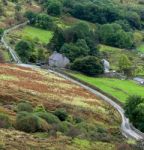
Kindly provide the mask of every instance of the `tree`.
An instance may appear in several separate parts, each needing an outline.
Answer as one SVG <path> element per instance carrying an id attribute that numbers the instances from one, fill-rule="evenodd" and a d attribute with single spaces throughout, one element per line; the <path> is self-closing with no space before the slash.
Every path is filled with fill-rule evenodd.
<path id="1" fill-rule="evenodd" d="M 135 110 L 135 120 L 133 115 L 134 122 L 134 125 L 140 130 L 143 132 L 144 132 L 144 103 L 140 103 L 139 106 L 138 104 Z"/>
<path id="2" fill-rule="evenodd" d="M 45 14 L 41 14 L 43 13 L 39 14 L 36 16 L 36 21 L 35 26 L 43 29 L 52 29 L 54 26 L 53 22 L 51 18 L 51 17 Z"/>
<path id="3" fill-rule="evenodd" d="M 83 73 L 90 76 L 94 76 L 102 74 L 104 69 L 101 60 L 93 56 L 87 56 L 85 57 L 76 59 L 71 66 L 71 69 L 82 72 Z"/>
<path id="4" fill-rule="evenodd" d="M 122 27 L 122 29 L 127 32 L 128 32 L 132 30 L 130 25 L 128 21 L 125 19 L 121 20 L 118 20 L 114 22 L 118 24 Z"/>
<path id="5" fill-rule="evenodd" d="M 144 39 L 142 34 L 139 32 L 135 32 L 133 33 L 134 41 L 134 46 L 136 47 L 141 44 Z"/>
<path id="6" fill-rule="evenodd" d="M 87 45 L 86 41 L 83 39 L 79 39 L 75 44 L 71 43 L 65 43 L 60 50 L 60 54 L 61 53 L 68 57 L 71 61 L 72 62 L 77 58 L 87 56 L 89 54 L 90 50 L 88 46 Z"/>
<path id="7" fill-rule="evenodd" d="M 128 71 L 131 67 L 131 63 L 128 57 L 126 56 L 128 55 L 123 55 L 125 54 L 121 55 L 121 56 L 118 63 L 119 63 L 118 66 L 119 66 L 119 70 L 122 72 L 127 75 Z"/>
<path id="8" fill-rule="evenodd" d="M 130 120 L 133 124 L 133 125 L 139 129 L 144 132 L 144 98 L 143 98 L 140 96 L 132 95 L 134 96 L 130 96 L 127 100 L 125 106 L 125 113 Z"/>
<path id="9" fill-rule="evenodd" d="M 41 14 L 34 13 L 30 11 L 29 11 L 25 13 L 25 17 L 27 17 L 30 22 L 30 24 L 39 28 L 46 29 L 53 29 L 55 27 L 53 21 L 50 16 L 44 13 L 39 13 Z"/>
<path id="10" fill-rule="evenodd" d="M 141 27 L 141 19 L 137 12 L 129 11 L 128 13 L 127 11 L 126 18 L 131 26 L 132 26 L 132 28 L 140 29 Z"/>
<path id="11" fill-rule="evenodd" d="M 125 112 L 127 116 L 128 116 L 130 120 L 133 120 L 133 117 L 135 112 L 135 108 L 140 104 L 144 102 L 144 98 L 141 97 L 136 95 L 131 95 L 133 96 L 129 96 L 126 102 L 125 107 Z"/>
<path id="12" fill-rule="evenodd" d="M 48 47 L 54 51 L 55 51 L 59 52 L 60 50 L 60 49 L 65 42 L 64 31 L 60 28 L 57 27 L 55 30 L 54 35 L 49 44 L 48 43 Z"/>
<path id="13" fill-rule="evenodd" d="M 122 48 L 131 48 L 133 44 L 133 37 L 131 33 L 130 32 L 126 32 L 122 29 L 121 25 L 120 25 L 116 23 L 111 23 L 113 24 L 105 24 L 99 27 L 98 34 L 99 35 L 99 39 L 102 43 L 117 47 Z"/>
<path id="14" fill-rule="evenodd" d="M 19 41 L 16 45 L 15 49 L 18 54 L 21 58 L 23 62 L 28 62 L 34 49 L 34 45 L 30 42 L 26 40 L 23 40 Z"/>
<path id="15" fill-rule="evenodd" d="M 35 24 L 36 20 L 36 15 L 37 17 L 36 13 L 35 13 L 31 11 L 27 11 L 24 16 L 27 18 L 28 18 L 28 19 L 31 25 L 32 23 L 32 25 Z"/>
<path id="16" fill-rule="evenodd" d="M 47 10 L 48 14 L 55 16 L 57 16 L 61 15 L 62 11 L 62 3 L 58 1 L 52 1 L 48 6 Z"/>

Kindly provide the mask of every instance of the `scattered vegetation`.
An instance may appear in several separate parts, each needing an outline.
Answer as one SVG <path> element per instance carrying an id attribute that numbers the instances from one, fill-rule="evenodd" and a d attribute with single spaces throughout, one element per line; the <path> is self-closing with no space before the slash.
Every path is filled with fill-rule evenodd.
<path id="1" fill-rule="evenodd" d="M 77 149 L 80 146 L 72 142 L 76 140 L 74 139 L 84 140 L 90 143 L 90 149 L 96 146 L 95 139 L 98 142 L 107 143 L 113 147 L 115 147 L 121 138 L 125 144 L 125 140 L 122 136 L 119 130 L 120 120 L 119 114 L 112 108 L 104 102 L 87 91 L 78 86 L 67 81 L 50 73 L 40 70 L 33 70 L 29 68 L 25 68 L 13 65 L 6 64 L 4 65 L 0 64 L 0 72 L 5 78 L 8 76 L 12 76 L 5 81 L 4 78 L 0 78 L 1 82 L 0 83 L 0 101 L 1 103 L 0 108 L 0 112 L 8 116 L 11 126 L 11 130 L 5 131 L 5 130 L 0 134 L 4 135 L 5 132 L 9 133 L 13 132 L 11 139 L 15 138 L 15 135 L 19 135 L 19 137 L 24 137 L 25 146 L 24 147 L 28 146 L 27 142 L 32 140 L 35 144 L 34 148 L 41 147 L 38 145 L 37 138 L 39 141 L 45 147 L 52 141 L 52 146 L 57 148 L 57 146 L 59 147 L 63 141 L 67 150 L 70 147 Z M 57 145 L 55 139 L 59 139 L 61 142 Z M 4 137 L 3 138 L 6 145 L 11 145 L 12 148 L 12 143 L 7 144 Z M 16 146 L 20 148 L 21 144 Z M 26 102 L 23 99 L 25 96 Z M 15 132 L 15 129 L 20 130 Z M 28 132 L 28 135 L 23 132 Z M 41 138 L 44 139 L 42 143 Z M 16 144 L 18 142 L 13 142 Z M 35 136 L 37 137 L 35 140 Z"/>

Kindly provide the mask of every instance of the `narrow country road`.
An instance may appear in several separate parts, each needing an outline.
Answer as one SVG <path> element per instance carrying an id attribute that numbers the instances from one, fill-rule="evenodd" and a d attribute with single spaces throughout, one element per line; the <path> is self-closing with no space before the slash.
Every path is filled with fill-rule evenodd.
<path id="1" fill-rule="evenodd" d="M 115 108 L 120 114 L 122 118 L 121 131 L 123 135 L 127 138 L 132 138 L 136 140 L 144 140 L 144 134 L 138 130 L 137 129 L 133 129 L 130 124 L 129 120 L 125 115 L 123 108 L 111 99 L 107 97 L 99 92 L 73 79 L 64 75 L 61 73 L 56 72 L 52 70 L 47 70 L 50 72 L 55 74 L 59 76 L 76 84 L 77 84 L 83 88 L 84 88 L 97 96 L 101 97 L 101 98 Z M 5 31 L 1 40 L 1 41 L 5 47 L 7 49 L 8 49 L 12 57 L 17 64 L 21 66 L 28 67 L 35 69 L 35 68 L 39 68 L 39 67 L 32 65 L 26 64 L 22 64 L 22 63 L 20 59 L 17 55 L 15 51 L 10 47 L 6 41 L 5 36 L 6 38 L 6 34 L 13 30 L 18 28 L 22 26 L 27 24 L 29 22 L 25 22 L 25 23 L 18 25 L 7 30 L 5 30 Z"/>
<path id="2" fill-rule="evenodd" d="M 26 22 L 19 24 L 4 31 L 3 35 L 1 39 L 1 41 L 2 43 L 9 52 L 11 55 L 13 59 L 16 63 L 21 64 L 22 63 L 20 59 L 15 51 L 16 50 L 14 50 L 10 47 L 6 41 L 6 35 L 13 30 L 17 29 L 18 28 L 26 25 L 29 21 L 26 21 Z"/>

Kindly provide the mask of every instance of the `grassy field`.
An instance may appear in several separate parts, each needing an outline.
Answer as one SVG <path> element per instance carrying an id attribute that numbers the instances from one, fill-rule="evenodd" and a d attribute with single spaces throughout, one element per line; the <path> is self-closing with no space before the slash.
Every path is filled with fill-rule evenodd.
<path id="1" fill-rule="evenodd" d="M 133 95 L 140 95 L 144 97 L 144 87 L 139 85 L 133 81 L 129 80 L 109 79 L 111 78 L 98 78 L 90 77 L 77 73 L 73 74 L 72 75 L 76 77 L 93 85 L 110 94 L 118 99 L 119 99 L 120 102 L 125 103 L 126 100 L 128 96 Z"/>
<path id="2" fill-rule="evenodd" d="M 49 31 L 33 27 L 29 26 L 25 26 L 27 27 L 24 27 L 21 33 L 22 36 L 24 37 L 28 37 L 33 39 L 37 39 L 42 43 L 46 44 L 50 41 L 53 36 L 53 32 L 51 31 Z"/>

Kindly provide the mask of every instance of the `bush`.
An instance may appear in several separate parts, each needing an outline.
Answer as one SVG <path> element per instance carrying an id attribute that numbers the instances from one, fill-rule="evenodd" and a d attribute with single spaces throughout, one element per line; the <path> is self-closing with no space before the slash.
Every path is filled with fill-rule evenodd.
<path id="1" fill-rule="evenodd" d="M 30 133 L 28 132 L 32 132 L 32 133 L 37 131 L 40 130 L 40 126 L 41 128 L 40 123 L 40 118 L 32 114 L 28 113 L 27 113 L 21 112 L 23 113 L 19 113 L 17 116 L 16 121 L 16 128 L 19 130 L 24 131 Z"/>
<path id="2" fill-rule="evenodd" d="M 54 113 L 61 121 L 65 121 L 67 119 L 68 115 L 65 109 L 57 109 Z"/>
<path id="3" fill-rule="evenodd" d="M 24 111 L 28 112 L 32 112 L 33 110 L 32 105 L 28 103 L 24 102 L 22 102 L 18 104 L 17 109 L 18 112 Z"/>
<path id="4" fill-rule="evenodd" d="M 43 105 L 39 105 L 35 107 L 34 112 L 46 112 L 46 111 Z"/>
<path id="5" fill-rule="evenodd" d="M 78 128 L 72 127 L 71 127 L 68 132 L 67 135 L 68 136 L 72 137 L 73 138 L 74 138 L 81 134 L 81 132 Z"/>
<path id="6" fill-rule="evenodd" d="M 82 121 L 84 122 L 82 122 L 78 124 L 77 124 L 76 128 L 79 129 L 79 133 L 81 133 L 81 137 L 82 137 L 92 140 L 105 141 L 107 142 L 108 140 L 108 143 L 111 138 L 110 135 L 109 135 L 107 130 L 105 129 L 107 128 L 104 128 L 98 125 L 89 123 Z"/>
<path id="7" fill-rule="evenodd" d="M 67 132 L 68 134 L 69 129 L 71 126 L 71 124 L 69 122 L 65 121 L 63 123 L 62 121 L 59 125 L 58 130 L 61 132 L 66 134 Z"/>
<path id="8" fill-rule="evenodd" d="M 0 114 L 0 128 L 8 128 L 12 127 L 11 121 L 10 120 L 8 116 L 4 114 Z"/>
<path id="9" fill-rule="evenodd" d="M 81 117 L 78 116 L 74 117 L 75 124 L 76 123 L 81 123 L 83 120 Z"/>
<path id="10" fill-rule="evenodd" d="M 40 125 L 40 129 L 38 130 L 43 131 L 45 131 L 46 132 L 50 130 L 52 128 L 51 125 L 48 124 L 47 121 L 41 118 L 39 118 Z"/>
<path id="11" fill-rule="evenodd" d="M 104 69 L 103 70 L 103 65 L 101 61 L 97 58 L 93 56 L 89 56 L 85 57 L 76 59 L 72 65 L 71 64 L 71 69 L 82 72 L 83 73 L 90 76 L 94 76 L 102 74 Z"/>
<path id="12" fill-rule="evenodd" d="M 56 116 L 50 113 L 46 112 L 39 112 L 35 113 L 35 114 L 46 121 L 47 121 L 47 123 L 51 124 L 55 124 L 56 123 L 57 125 L 60 121 Z"/>

